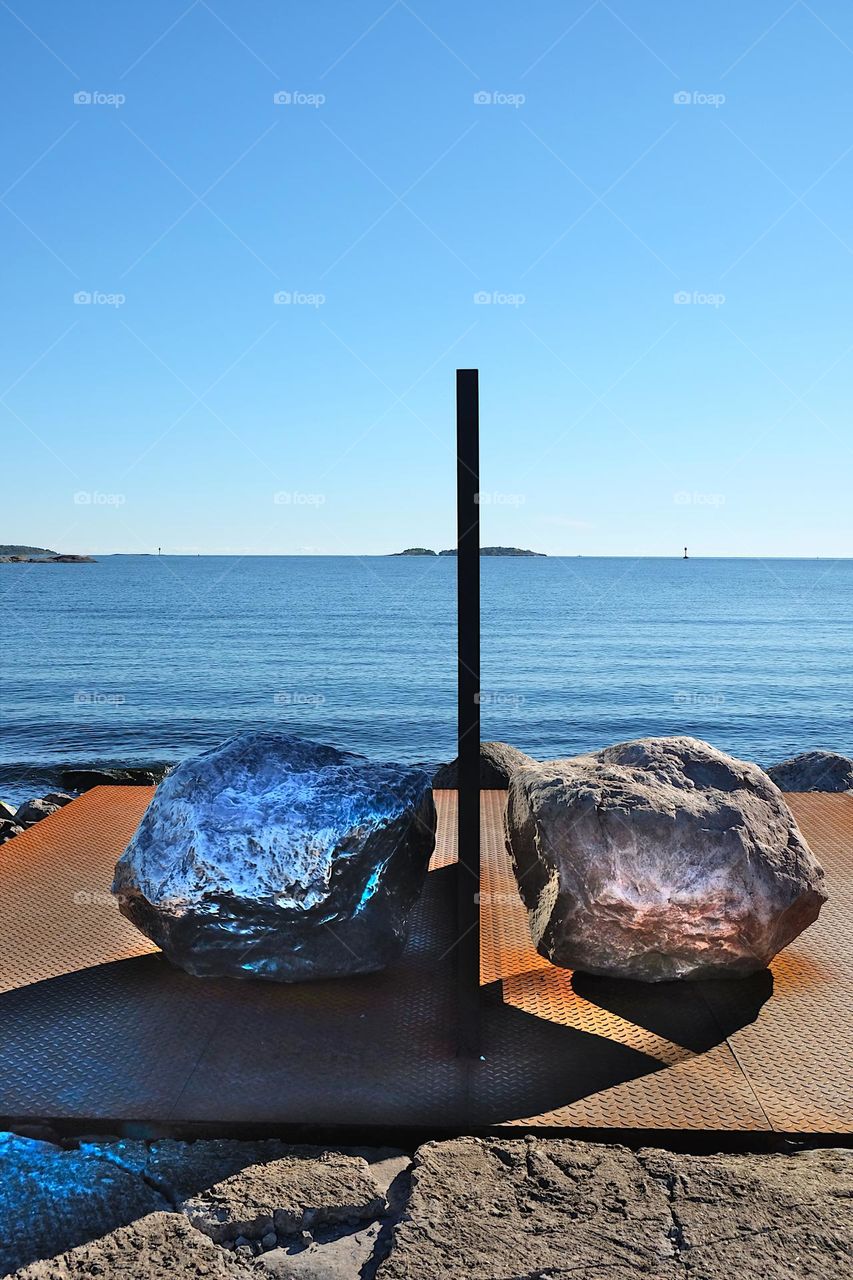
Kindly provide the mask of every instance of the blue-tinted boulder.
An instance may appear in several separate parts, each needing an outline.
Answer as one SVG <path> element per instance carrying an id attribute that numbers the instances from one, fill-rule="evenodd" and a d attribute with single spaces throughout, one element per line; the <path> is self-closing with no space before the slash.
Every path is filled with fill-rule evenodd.
<path id="1" fill-rule="evenodd" d="M 161 784 L 117 867 L 113 887 L 122 912 L 178 966 L 198 976 L 255 977 L 287 982 L 369 972 L 383 968 L 400 955 L 406 945 L 408 918 L 423 885 L 435 839 L 435 812 L 429 776 L 416 768 L 382 763 L 275 731 L 245 733 L 177 766 Z"/>

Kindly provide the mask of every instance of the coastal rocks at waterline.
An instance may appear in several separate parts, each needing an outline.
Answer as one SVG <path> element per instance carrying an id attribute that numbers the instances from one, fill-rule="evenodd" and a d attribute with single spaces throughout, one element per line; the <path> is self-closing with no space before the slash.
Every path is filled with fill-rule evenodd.
<path id="1" fill-rule="evenodd" d="M 480 790 L 494 789 L 507 790 L 513 772 L 523 766 L 536 763 L 531 757 L 506 743 L 489 741 L 480 743 Z M 458 757 L 452 761 L 439 767 L 433 779 L 433 789 L 458 789 Z"/>
<path id="2" fill-rule="evenodd" d="M 60 771 L 60 781 L 64 787 L 77 792 L 83 792 L 101 785 L 155 785 L 161 782 L 171 768 L 170 763 L 156 762 L 141 766 L 115 767 L 65 768 Z"/>
<path id="3" fill-rule="evenodd" d="M 639 739 L 578 757 L 531 765 L 515 772 L 509 786 L 506 839 L 538 952 L 557 965 L 599 975 L 653 981 L 744 976 L 766 967 L 773 956 L 816 920 L 825 898 L 822 872 L 778 789 L 758 766 L 733 759 L 705 743 L 689 737 Z"/>
<path id="4" fill-rule="evenodd" d="M 16 822 L 16 808 L 4 802 L 0 801 L 0 844 L 2 844 L 16 835 L 20 834 L 24 828 Z"/>
<path id="5" fill-rule="evenodd" d="M 793 792 L 853 792 L 853 760 L 840 754 L 822 750 L 811 750 L 768 768 L 767 773 L 781 790 Z"/>
<path id="6" fill-rule="evenodd" d="M 22 827 L 27 827 L 63 807 L 74 798 L 66 793 L 49 793 L 42 798 L 29 799 L 20 806 L 15 813 L 15 822 Z"/>
<path id="7" fill-rule="evenodd" d="M 51 772 L 53 777 L 58 777 L 63 789 L 48 792 L 42 796 L 30 798 L 16 807 L 0 800 L 0 845 L 70 802 L 79 794 L 98 786 L 156 786 L 172 768 L 171 764 L 159 761 L 138 766 L 110 766 L 77 768 L 67 767 Z"/>
<path id="8" fill-rule="evenodd" d="M 286 734 L 260 730 L 236 736 L 220 746 L 179 764 L 162 782 L 117 867 L 113 888 L 122 912 L 176 964 L 195 975 L 253 977 L 284 981 L 325 978 L 380 970 L 400 955 L 407 941 L 408 917 L 422 888 L 435 841 L 436 817 L 429 776 L 418 769 L 381 763 Z"/>
<path id="9" fill-rule="evenodd" d="M 16 809 L 4 802 L 0 802 L 0 844 L 4 843 L 44 818 L 55 812 L 73 799 L 72 795 L 52 791 L 41 798 L 31 798 L 21 804 Z"/>

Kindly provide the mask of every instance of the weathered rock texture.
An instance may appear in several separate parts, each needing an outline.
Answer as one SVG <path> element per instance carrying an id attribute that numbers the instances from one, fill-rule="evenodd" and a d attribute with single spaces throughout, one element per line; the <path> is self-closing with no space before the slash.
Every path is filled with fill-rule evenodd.
<path id="1" fill-rule="evenodd" d="M 245 1262 L 217 1246 L 206 1236 L 194 1229 L 181 1213 L 156 1212 L 48 1260 L 34 1262 L 15 1273 L 15 1280 L 76 1280 L 83 1277 L 99 1277 L 103 1280 L 202 1280 L 257 1280 L 258 1275 L 249 1257 Z"/>
<path id="2" fill-rule="evenodd" d="M 519 767 L 536 763 L 532 758 L 508 744 L 500 742 L 481 742 L 480 747 L 480 788 L 507 790 L 512 773 Z M 458 789 L 458 784 L 458 758 L 440 767 L 433 778 L 433 788 L 438 789 Z"/>
<path id="3" fill-rule="evenodd" d="M 146 1280 L 189 1277 L 309 1277 L 313 1280 L 369 1280 L 390 1247 L 392 1225 L 406 1203 L 411 1156 L 391 1148 L 362 1148 L 344 1151 L 266 1141 L 144 1141 L 87 1142 L 66 1151 L 50 1143 L 5 1135 L 0 1175 L 0 1277 L 12 1271 L 23 1280 L 59 1280 L 79 1276 L 113 1276 Z"/>
<path id="4" fill-rule="evenodd" d="M 170 764 L 162 762 L 154 762 L 144 766 L 89 768 L 66 768 L 59 771 L 61 785 L 73 791 L 82 792 L 100 785 L 156 785 L 165 777 L 171 768 Z"/>
<path id="5" fill-rule="evenodd" d="M 690 1280 L 717 1280 L 734 1276 L 741 1280 L 823 1280 L 853 1271 L 853 1215 L 849 1212 L 853 1190 L 853 1155 L 849 1150 L 803 1150 L 795 1154 L 684 1156 L 657 1150 L 640 1150 L 637 1158 L 650 1177 L 668 1187 L 673 1227 L 671 1240 Z"/>
<path id="6" fill-rule="evenodd" d="M 117 867 L 113 889 L 123 913 L 160 947 L 172 961 L 194 974 L 264 978 L 289 981 L 375 971 L 396 958 L 406 945 L 408 916 L 422 888 L 435 838 L 435 812 L 428 775 L 396 764 L 377 764 L 355 755 L 274 732 L 247 733 L 178 766 L 162 783 Z"/>
<path id="7" fill-rule="evenodd" d="M 26 827 L 57 811 L 62 807 L 62 803 L 54 802 L 46 798 L 32 798 L 22 803 L 18 808 L 14 816 L 15 823 L 21 827 Z"/>
<path id="8" fill-rule="evenodd" d="M 765 967 L 775 954 L 815 920 L 824 901 L 823 876 L 780 793 L 758 766 L 733 759 L 697 739 L 683 737 L 636 740 L 583 756 L 528 766 L 514 773 L 508 795 L 507 840 L 536 949 L 555 964 L 596 974 L 650 981 L 747 975 Z"/>
<path id="9" fill-rule="evenodd" d="M 112 1160 L 141 1177 L 158 1190 L 170 1205 L 181 1204 L 199 1193 L 249 1168 L 296 1156 L 305 1161 L 321 1156 L 325 1148 L 289 1144 L 277 1139 L 249 1141 L 229 1139 L 200 1140 L 190 1143 L 172 1139 L 149 1140 L 121 1139 L 117 1141 L 86 1143 L 84 1149 L 89 1154 Z"/>
<path id="10" fill-rule="evenodd" d="M 328 1151 L 308 1160 L 294 1155 L 245 1169 L 182 1203 L 182 1209 L 194 1226 L 219 1244 L 233 1243 L 241 1238 L 260 1241 L 269 1236 L 291 1236 L 332 1223 L 355 1223 L 374 1220 L 385 1210 L 386 1204 L 364 1158 Z"/>
<path id="11" fill-rule="evenodd" d="M 392 1252 L 378 1272 L 379 1280 L 431 1280 L 452 1275 L 455 1280 L 515 1280 L 524 1277 L 576 1275 L 580 1277 L 653 1277 L 657 1280 L 674 1280 L 680 1274 L 669 1237 L 671 1222 L 666 1187 L 647 1176 L 632 1154 L 622 1147 L 601 1147 L 568 1141 L 460 1139 L 423 1145 L 415 1155 L 411 1200 L 397 1227 Z"/>
<path id="12" fill-rule="evenodd" d="M 778 787 L 784 791 L 803 792 L 807 791 L 840 792 L 853 791 L 853 759 L 833 752 L 814 750 L 796 756 L 768 769 L 767 773 Z"/>
<path id="13" fill-rule="evenodd" d="M 805 1150 L 797 1154 L 689 1156 L 558 1139 L 457 1140 L 425 1144 L 415 1155 L 413 1183 L 400 1181 L 411 1160 L 402 1153 L 368 1148 L 347 1152 L 263 1142 L 98 1142 L 65 1151 L 51 1144 L 4 1135 L 0 1168 L 0 1276 L 12 1271 L 17 1280 L 68 1280 L 95 1276 L 120 1280 L 228 1279 L 337 1280 L 539 1280 L 572 1276 L 603 1280 L 837 1280 L 851 1270 L 853 1158 L 848 1150 Z"/>
<path id="14" fill-rule="evenodd" d="M 676 1280 L 835 1280 L 850 1269 L 853 1160 L 848 1152 L 814 1151 L 788 1155 L 694 1157 L 561 1140 L 462 1140 L 424 1145 L 416 1152 L 411 1200 L 395 1232 L 393 1250 L 378 1272 L 379 1280 L 527 1280 L 575 1276 L 591 1280 Z"/>
<path id="15" fill-rule="evenodd" d="M 0 1134 L 0 1276 L 33 1259 L 48 1256 L 81 1243 L 165 1206 L 165 1202 L 146 1182 L 118 1164 L 84 1151 L 65 1151 L 53 1144 L 4 1133 Z"/>
<path id="16" fill-rule="evenodd" d="M 62 792 L 50 792 L 42 797 L 29 799 L 15 808 L 0 800 L 0 844 L 19 834 L 28 827 L 48 816 L 72 801 L 74 797 Z"/>

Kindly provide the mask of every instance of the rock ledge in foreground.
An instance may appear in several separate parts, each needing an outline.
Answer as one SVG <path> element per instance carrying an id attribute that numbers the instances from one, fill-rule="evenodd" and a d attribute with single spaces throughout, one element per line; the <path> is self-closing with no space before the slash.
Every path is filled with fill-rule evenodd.
<path id="1" fill-rule="evenodd" d="M 853 1245 L 849 1207 L 853 1186 L 853 1157 L 848 1151 L 818 1150 L 789 1154 L 693 1156 L 560 1139 L 460 1139 L 423 1145 L 415 1155 L 412 1198 L 395 1232 L 391 1254 L 378 1270 L 378 1280 L 530 1280 L 541 1277 L 606 1280 L 728 1280 L 835 1280 L 849 1269 Z"/>

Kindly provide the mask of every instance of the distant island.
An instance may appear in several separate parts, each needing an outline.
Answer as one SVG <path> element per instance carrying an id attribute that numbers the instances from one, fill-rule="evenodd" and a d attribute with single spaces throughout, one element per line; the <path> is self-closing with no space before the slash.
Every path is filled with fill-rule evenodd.
<path id="1" fill-rule="evenodd" d="M 90 556 L 58 553 L 49 549 L 12 544 L 0 544 L 0 563 L 95 563 L 94 558 Z"/>
<path id="2" fill-rule="evenodd" d="M 495 546 L 491 547 L 481 547 L 480 556 L 503 557 L 544 557 L 546 553 L 540 553 L 535 551 L 509 547 Z M 457 556 L 457 549 L 449 549 L 438 552 L 427 548 L 413 547 L 398 553 L 390 553 L 395 556 Z"/>
<path id="3" fill-rule="evenodd" d="M 50 557 L 60 554 L 53 550 L 32 546 L 13 544 L 0 544 L 0 555 L 4 556 L 21 555 L 25 555 L 43 557 Z"/>

